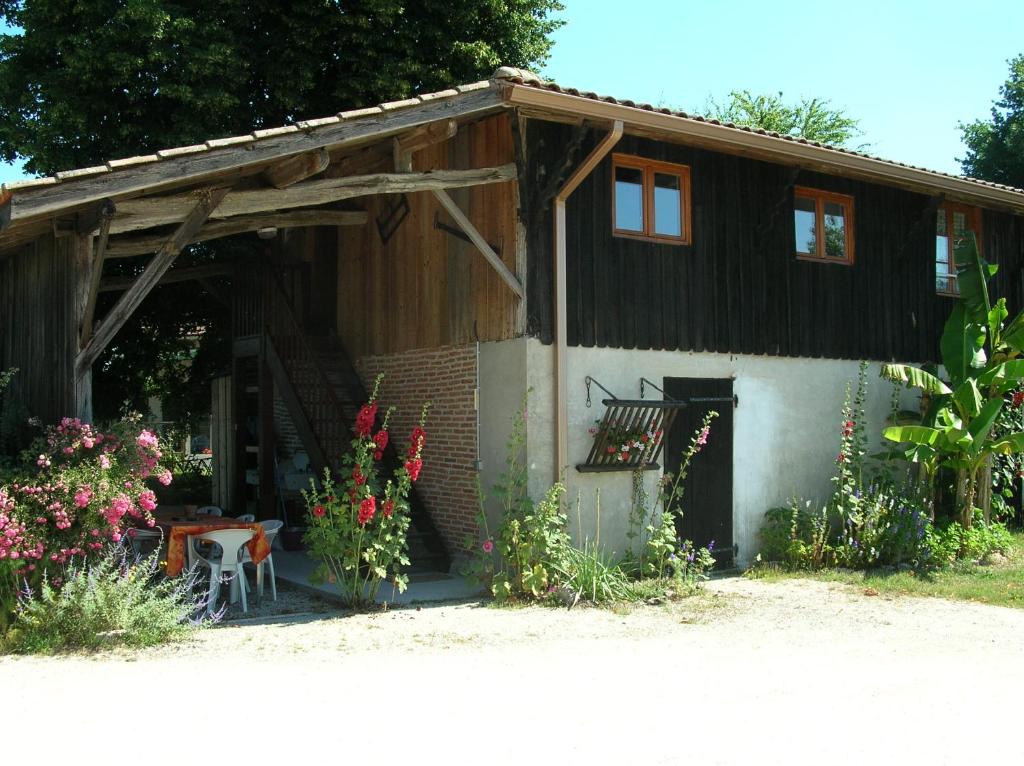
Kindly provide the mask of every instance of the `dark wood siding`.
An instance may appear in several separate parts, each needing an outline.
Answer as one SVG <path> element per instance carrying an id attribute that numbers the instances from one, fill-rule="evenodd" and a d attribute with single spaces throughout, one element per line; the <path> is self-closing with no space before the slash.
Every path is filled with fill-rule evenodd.
<path id="1" fill-rule="evenodd" d="M 29 414 L 40 417 L 44 423 L 54 423 L 62 416 L 75 416 L 74 355 L 77 348 L 76 293 L 76 271 L 73 238 L 45 236 L 11 256 L 0 258 L 0 369 L 16 367 L 20 370 L 12 381 L 10 394 L 23 404 Z"/>
<path id="2" fill-rule="evenodd" d="M 568 335 L 569 345 L 685 350 L 856 359 L 932 360 L 951 300 L 934 293 L 934 200 L 922 194 L 721 153 L 627 136 L 614 151 L 691 166 L 693 245 L 683 247 L 612 237 L 610 158 L 601 163 L 570 199 L 567 207 Z M 526 200 L 530 224 L 528 329 L 548 344 L 553 338 L 552 254 L 553 230 L 550 202 L 576 128 L 531 119 L 527 125 Z M 850 266 L 796 260 L 792 213 L 793 184 L 851 195 L 855 198 L 855 263 Z M 1007 297 L 1012 310 L 1024 307 L 1024 230 L 1020 216 L 985 211 L 983 241 L 985 257 L 1001 265 L 992 294 Z M 570 168 L 580 161 L 601 137 L 596 132 L 584 138 Z"/>

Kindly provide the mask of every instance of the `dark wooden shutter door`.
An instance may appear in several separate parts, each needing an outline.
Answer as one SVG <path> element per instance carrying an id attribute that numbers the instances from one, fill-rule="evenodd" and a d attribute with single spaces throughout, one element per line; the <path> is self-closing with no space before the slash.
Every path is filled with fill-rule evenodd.
<path id="1" fill-rule="evenodd" d="M 728 379 L 684 378 L 664 378 L 664 389 L 667 397 L 689 403 L 678 414 L 667 436 L 664 454 L 665 470 L 674 474 L 679 471 L 682 456 L 692 436 L 709 410 L 716 410 L 720 415 L 712 421 L 710 434 L 706 446 L 691 462 L 682 503 L 683 515 L 676 523 L 681 539 L 690 540 L 697 546 L 705 546 L 714 541 L 714 553 L 718 567 L 732 566 L 734 556 L 733 543 L 733 381 Z"/>

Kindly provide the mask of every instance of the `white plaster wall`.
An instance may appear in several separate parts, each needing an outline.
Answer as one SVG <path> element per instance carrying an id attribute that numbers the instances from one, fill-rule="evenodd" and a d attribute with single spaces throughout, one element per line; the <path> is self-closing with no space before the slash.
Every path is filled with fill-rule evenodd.
<path id="1" fill-rule="evenodd" d="M 521 338 L 512 340 L 479 344 L 479 398 L 480 432 L 479 448 L 481 488 L 489 495 L 492 488 L 504 471 L 506 464 L 506 446 L 512 430 L 513 417 L 522 405 L 527 389 L 527 339 Z M 498 505 L 490 499 L 485 504 L 491 530 L 495 528 L 499 518 Z"/>
<path id="2" fill-rule="evenodd" d="M 857 361 L 745 356 L 722 354 L 599 348 L 569 348 L 568 361 L 569 423 L 569 466 L 562 472 L 568 488 L 568 513 L 574 539 L 593 538 L 597 532 L 596 496 L 600 489 L 600 535 L 604 547 L 621 555 L 626 549 L 633 476 L 628 472 L 580 474 L 574 467 L 585 460 L 593 440 L 587 430 L 604 412 L 602 391 L 593 388 L 591 409 L 586 407 L 584 378 L 589 374 L 621 398 L 638 398 L 641 375 L 661 385 L 663 377 L 732 378 L 739 405 L 734 414 L 733 507 L 734 542 L 739 546 L 738 563 L 748 564 L 757 553 L 757 536 L 765 510 L 797 496 L 818 501 L 829 494 L 840 438 L 840 412 L 847 382 L 855 389 L 858 367 Z M 481 345 L 481 443 L 485 477 L 503 460 L 509 415 L 524 391 L 529 388 L 527 428 L 531 496 L 537 500 L 556 478 L 554 463 L 554 346 L 547 346 L 532 338 Z M 890 408 L 892 388 L 878 377 L 878 364 L 873 363 L 868 371 L 867 431 L 874 447 L 880 444 L 880 430 Z M 647 472 L 646 485 L 652 498 L 660 472 Z M 582 502 L 577 524 L 576 499 Z M 905 405 L 912 406 L 912 395 L 908 393 Z M 489 412 L 489 402 L 499 410 Z"/>

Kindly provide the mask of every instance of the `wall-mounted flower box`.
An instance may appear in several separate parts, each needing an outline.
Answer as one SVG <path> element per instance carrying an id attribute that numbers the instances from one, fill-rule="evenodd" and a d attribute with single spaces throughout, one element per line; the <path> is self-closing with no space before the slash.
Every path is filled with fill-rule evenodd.
<path id="1" fill-rule="evenodd" d="M 665 436 L 678 412 L 685 404 L 677 401 L 625 400 L 610 398 L 602 402 L 607 408 L 603 416 L 591 430 L 594 442 L 586 461 L 576 466 L 579 472 L 594 472 L 656 470 L 660 468 L 657 461 L 663 448 Z"/>

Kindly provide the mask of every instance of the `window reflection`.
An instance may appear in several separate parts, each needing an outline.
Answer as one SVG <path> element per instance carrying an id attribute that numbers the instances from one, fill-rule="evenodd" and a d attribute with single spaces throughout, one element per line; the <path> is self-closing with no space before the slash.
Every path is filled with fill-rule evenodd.
<path id="1" fill-rule="evenodd" d="M 624 167 L 620 166 L 615 168 L 615 225 L 617 229 L 622 230 L 640 232 L 644 232 L 643 205 L 643 171 L 638 168 Z"/>
<path id="2" fill-rule="evenodd" d="M 681 209 L 681 181 L 680 176 L 655 172 L 654 179 L 654 220 L 655 234 L 678 237 L 682 235 Z"/>
<path id="3" fill-rule="evenodd" d="M 816 254 L 815 217 L 816 212 L 814 199 L 805 197 L 795 197 L 795 219 L 796 248 L 798 253 L 812 255 Z"/>

